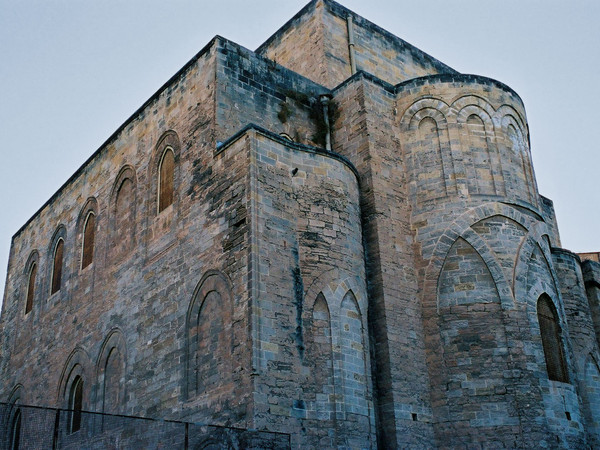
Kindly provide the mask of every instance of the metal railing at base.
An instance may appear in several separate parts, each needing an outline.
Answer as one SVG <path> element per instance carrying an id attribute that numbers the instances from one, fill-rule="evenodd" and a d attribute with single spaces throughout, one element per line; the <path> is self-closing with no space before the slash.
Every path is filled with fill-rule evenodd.
<path id="1" fill-rule="evenodd" d="M 27 405 L 0 403 L 0 449 L 14 450 L 19 449 L 115 449 L 290 449 L 290 434 L 203 424 L 81 411 L 76 411 Z"/>

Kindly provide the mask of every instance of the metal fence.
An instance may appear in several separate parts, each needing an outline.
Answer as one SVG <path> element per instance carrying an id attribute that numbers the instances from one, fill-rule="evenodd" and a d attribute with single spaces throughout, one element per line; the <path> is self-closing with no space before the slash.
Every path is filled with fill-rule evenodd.
<path id="1" fill-rule="evenodd" d="M 189 449 L 290 449 L 290 438 L 289 434 L 176 421 L 151 419 L 121 415 L 116 415 L 14 404 L 0 403 L 0 448 L 9 450 L 20 449 Z"/>

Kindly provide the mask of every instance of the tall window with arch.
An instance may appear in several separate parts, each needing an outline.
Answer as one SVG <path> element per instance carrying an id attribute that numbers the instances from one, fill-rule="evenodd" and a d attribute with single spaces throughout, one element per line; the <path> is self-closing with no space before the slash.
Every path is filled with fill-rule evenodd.
<path id="1" fill-rule="evenodd" d="M 158 213 L 160 213 L 173 203 L 174 193 L 174 154 L 171 147 L 167 147 L 163 153 L 160 160 L 158 174 Z"/>
<path id="2" fill-rule="evenodd" d="M 92 263 L 93 259 L 94 244 L 95 234 L 95 215 L 91 210 L 87 215 L 84 226 L 82 247 L 81 268 L 84 269 Z"/>
<path id="3" fill-rule="evenodd" d="M 64 241 L 61 237 L 57 242 L 54 249 L 53 258 L 53 267 L 51 281 L 51 295 L 57 292 L 61 289 L 62 275 L 63 261 L 64 245 Z"/>
<path id="4" fill-rule="evenodd" d="M 37 272 L 37 262 L 32 262 L 29 270 L 27 290 L 26 302 L 25 311 L 25 315 L 32 311 L 35 292 L 35 284 Z"/>
<path id="5" fill-rule="evenodd" d="M 561 331 L 558 319 L 558 315 L 552 301 L 548 295 L 544 294 L 538 299 L 537 306 L 537 314 L 548 376 L 550 380 L 564 382 L 568 382 L 568 377 L 567 368 L 561 341 Z"/>
<path id="6" fill-rule="evenodd" d="M 132 167 L 126 165 L 121 171 L 117 179 L 112 196 L 112 200 L 113 204 L 112 208 L 113 216 L 111 219 L 111 240 L 112 244 L 111 253 L 115 256 L 122 256 L 128 253 L 134 247 L 135 233 L 136 201 L 136 188 L 135 173 Z"/>
<path id="7" fill-rule="evenodd" d="M 82 416 L 83 390 L 83 380 L 80 376 L 76 376 L 71 385 L 69 392 L 68 407 L 69 411 L 68 424 L 68 432 L 73 433 L 81 429 Z"/>

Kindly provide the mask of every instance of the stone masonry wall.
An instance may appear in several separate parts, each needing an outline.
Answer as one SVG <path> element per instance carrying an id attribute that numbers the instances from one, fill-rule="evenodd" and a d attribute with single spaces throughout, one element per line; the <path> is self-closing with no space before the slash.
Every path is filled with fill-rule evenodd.
<path id="1" fill-rule="evenodd" d="M 549 226 L 550 230 L 549 237 L 551 246 L 560 248 L 561 246 L 560 236 L 558 226 L 556 215 L 553 202 L 549 199 L 543 196 L 540 196 L 540 202 L 545 223 Z"/>
<path id="2" fill-rule="evenodd" d="M 333 142 L 335 150 L 343 154 L 355 164 L 361 178 L 361 206 L 367 256 L 370 305 L 370 330 L 372 342 L 373 368 L 377 401 L 379 436 L 379 445 L 384 447 L 425 446 L 434 445 L 431 424 L 432 419 L 429 398 L 429 386 L 423 375 L 426 369 L 420 306 L 416 301 L 417 293 L 414 253 L 403 162 L 393 130 L 394 93 L 360 74 L 335 90 L 334 99 L 340 113 L 334 124 Z"/>
<path id="3" fill-rule="evenodd" d="M 373 446 L 375 437 L 367 327 L 368 309 L 366 291 L 357 179 L 352 169 L 340 159 L 274 140 L 260 133 L 255 133 L 252 139 L 253 200 L 252 219 L 258 249 L 253 274 L 255 302 L 254 307 L 256 426 L 292 433 L 293 446 L 366 448 Z"/>
<path id="4" fill-rule="evenodd" d="M 512 91 L 499 83 L 479 77 L 455 75 L 430 77 L 396 86 L 398 121 L 402 152 L 406 162 L 413 226 L 416 233 L 417 263 L 427 342 L 427 357 L 438 446 L 447 442 L 510 446 L 573 445 L 584 441 L 575 387 L 570 384 L 548 380 L 537 320 L 537 301 L 544 292 L 554 301 L 562 324 L 566 326 L 549 246 L 553 223 L 543 223 L 529 152 L 526 121 L 521 101 Z"/>
<path id="5" fill-rule="evenodd" d="M 259 48 L 257 52 L 329 88 L 334 88 L 352 75 L 349 54 L 347 19 L 349 15 L 353 18 L 354 30 L 356 69 L 370 73 L 389 83 L 395 84 L 412 78 L 442 73 L 456 73 L 454 70 L 404 41 L 331 0 L 314 0 Z"/>
<path id="6" fill-rule="evenodd" d="M 598 346 L 600 347 L 600 263 L 588 260 L 584 260 L 582 263 L 581 268 L 586 290 L 586 294 L 588 299 L 588 303 L 592 314 L 592 319 L 596 333 Z"/>
<path id="7" fill-rule="evenodd" d="M 239 242 L 232 246 L 234 215 L 244 208 L 245 159 L 214 158 L 214 87 L 215 47 L 210 45 L 131 119 L 103 147 L 13 239 L 10 268 L 2 317 L 1 395 L 6 398 L 18 390 L 21 403 L 66 407 L 70 382 L 78 375 L 83 378 L 83 409 L 104 411 L 107 394 L 112 396 L 111 411 L 142 416 L 181 418 L 186 416 L 184 401 L 187 312 L 202 278 L 213 270 L 229 281 L 228 292 L 234 300 L 233 323 L 229 328 L 236 342 L 247 342 L 238 334 L 247 332 L 246 252 Z M 244 425 L 250 390 L 244 366 L 250 366 L 251 356 L 247 347 L 233 347 L 227 357 L 233 358 L 235 375 L 229 380 L 227 404 L 219 393 L 199 401 L 208 404 L 201 414 L 204 420 L 219 410 L 219 420 Z M 156 172 L 161 152 L 168 143 L 175 153 L 175 197 L 172 205 L 157 215 L 156 202 Z M 80 270 L 82 219 L 90 209 L 97 216 L 93 264 Z M 65 240 L 62 285 L 58 292 L 49 296 L 53 246 L 59 236 Z M 38 264 L 33 311 L 24 315 L 28 273 L 25 265 L 34 257 Z M 120 208 L 116 206 L 123 185 L 128 187 L 128 201 Z M 104 389 L 106 380 L 118 384 Z M 114 216 L 117 212 L 124 214 L 124 222 Z"/>
<path id="8" fill-rule="evenodd" d="M 322 107 L 318 97 L 322 94 L 327 94 L 329 90 L 285 68 L 255 54 L 231 42 L 219 39 L 219 49 L 217 53 L 216 79 L 217 85 L 217 122 L 216 137 L 217 141 L 224 141 L 250 123 L 259 125 L 273 132 L 284 135 L 299 143 L 324 147 L 324 137 L 319 133 L 322 128 Z"/>
<path id="9" fill-rule="evenodd" d="M 600 405 L 600 392 L 598 388 L 600 380 L 600 373 L 597 366 L 600 356 L 591 312 L 578 257 L 574 254 L 565 250 L 554 249 L 552 254 L 560 283 L 562 296 L 565 307 L 571 345 L 573 349 L 574 361 L 574 375 L 581 397 L 583 417 L 581 421 L 587 424 L 586 428 L 589 444 L 593 447 L 600 445 L 600 429 L 598 425 L 597 412 Z"/>

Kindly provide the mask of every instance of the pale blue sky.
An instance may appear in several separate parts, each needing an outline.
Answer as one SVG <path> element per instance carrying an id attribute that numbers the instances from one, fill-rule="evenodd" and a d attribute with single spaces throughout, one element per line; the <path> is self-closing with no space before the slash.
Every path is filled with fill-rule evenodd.
<path id="1" fill-rule="evenodd" d="M 0 167 L 0 293 L 3 289 L 11 237 L 96 149 L 125 121 L 132 113 L 217 33 L 253 50 L 305 5 L 305 0 L 205 1 L 175 0 L 0 0 L 0 151 L 3 163 Z M 524 99 L 530 127 L 533 159 L 540 192 L 555 201 L 563 247 L 576 251 L 600 251 L 598 193 L 598 148 L 596 135 L 600 94 L 600 1 L 506 0 L 434 0 L 422 1 L 348 0 L 340 3 L 425 51 L 459 71 L 492 77 L 509 85 Z"/>

